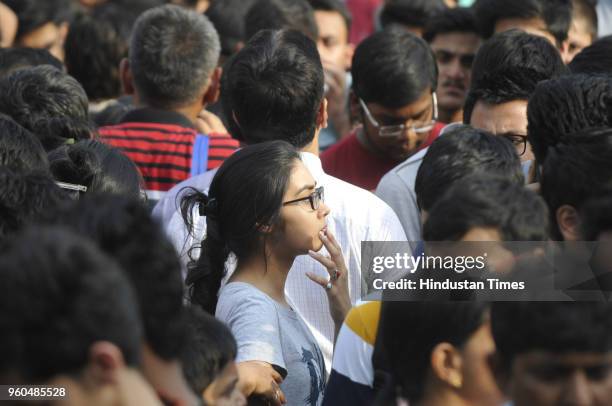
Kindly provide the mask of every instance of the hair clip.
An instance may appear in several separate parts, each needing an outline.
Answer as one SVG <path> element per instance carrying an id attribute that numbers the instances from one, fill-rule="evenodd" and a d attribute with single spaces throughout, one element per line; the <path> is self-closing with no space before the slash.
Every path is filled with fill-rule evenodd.
<path id="1" fill-rule="evenodd" d="M 88 188 L 86 186 L 82 185 L 63 182 L 55 181 L 56 185 L 62 189 L 67 190 L 74 193 L 74 199 L 78 199 L 80 195 L 80 193 L 84 193 L 87 192 Z"/>
<path id="2" fill-rule="evenodd" d="M 67 140 L 66 138 L 65 145 L 72 145 L 76 143 L 76 140 L 73 138 L 68 138 Z"/>

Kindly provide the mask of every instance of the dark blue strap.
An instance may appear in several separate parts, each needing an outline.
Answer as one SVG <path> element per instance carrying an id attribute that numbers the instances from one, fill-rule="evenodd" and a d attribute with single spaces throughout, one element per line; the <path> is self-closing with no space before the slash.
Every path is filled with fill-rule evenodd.
<path id="1" fill-rule="evenodd" d="M 191 169 L 191 177 L 207 172 L 207 168 L 209 149 L 209 137 L 201 134 L 197 134 L 194 143 L 192 158 Z"/>

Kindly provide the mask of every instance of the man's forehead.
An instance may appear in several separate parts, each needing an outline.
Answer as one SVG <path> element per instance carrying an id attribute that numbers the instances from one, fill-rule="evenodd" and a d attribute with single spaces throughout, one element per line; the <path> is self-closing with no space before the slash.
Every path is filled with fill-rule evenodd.
<path id="1" fill-rule="evenodd" d="M 443 50 L 443 51 L 455 54 L 469 54 L 474 55 L 481 43 L 481 39 L 477 34 L 469 32 L 448 32 L 446 33 L 441 33 L 436 35 L 430 45 L 434 51 L 438 51 Z"/>

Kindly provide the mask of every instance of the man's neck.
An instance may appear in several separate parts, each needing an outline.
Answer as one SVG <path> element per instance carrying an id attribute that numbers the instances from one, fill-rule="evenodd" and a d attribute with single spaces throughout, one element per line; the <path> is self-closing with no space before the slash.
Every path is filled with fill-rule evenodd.
<path id="1" fill-rule="evenodd" d="M 448 124 L 458 122 L 463 122 L 463 109 L 453 110 L 446 110 L 439 107 L 439 117 L 438 122 L 440 122 Z"/>
<path id="2" fill-rule="evenodd" d="M 300 149 L 300 152 L 305 152 L 313 154 L 317 156 L 319 156 L 319 141 L 318 143 L 319 137 L 320 129 L 317 129 L 316 131 L 312 142 L 305 146 Z"/>
<path id="3" fill-rule="evenodd" d="M 180 114 L 184 116 L 195 125 L 199 114 L 204 107 L 201 103 L 194 103 L 185 106 L 173 108 L 163 108 L 155 107 L 142 101 L 143 100 L 137 96 L 139 95 L 134 95 L 133 98 L 135 106 L 143 108 L 147 108 L 146 107 L 169 111 Z"/>

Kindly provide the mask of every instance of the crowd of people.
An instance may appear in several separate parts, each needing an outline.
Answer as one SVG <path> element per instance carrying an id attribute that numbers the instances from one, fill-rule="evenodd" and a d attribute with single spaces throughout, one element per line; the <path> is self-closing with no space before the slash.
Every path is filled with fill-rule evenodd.
<path id="1" fill-rule="evenodd" d="M 612 292 L 605 284 L 612 263 L 606 244 L 612 241 L 612 34 L 612 0 L 0 0 L 0 379 L 0 401 L 51 405 L 324 406 L 607 406 L 612 404 Z M 400 301 L 372 291 L 366 242 L 407 243 L 414 255 L 426 255 L 434 242 L 487 242 L 506 254 L 503 274 L 547 278 L 558 264 L 546 263 L 541 247 L 570 251 L 601 243 L 596 297 L 563 290 L 563 300 L 480 301 L 466 293 L 454 301 L 423 297 Z M 515 258 L 504 248 L 520 242 L 533 244 Z M 389 272 L 385 281 L 396 281 L 405 275 Z"/>

